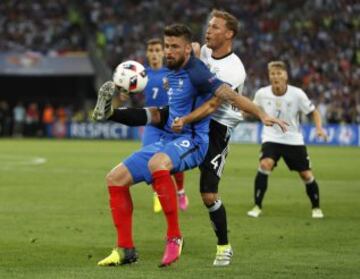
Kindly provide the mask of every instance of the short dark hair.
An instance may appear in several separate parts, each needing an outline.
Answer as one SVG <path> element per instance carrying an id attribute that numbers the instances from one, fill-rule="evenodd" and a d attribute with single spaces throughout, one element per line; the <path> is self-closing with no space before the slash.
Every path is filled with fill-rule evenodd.
<path id="1" fill-rule="evenodd" d="M 149 39 L 146 44 L 147 44 L 147 46 L 151 45 L 155 45 L 158 44 L 163 45 L 163 43 L 161 39 L 159 38 L 151 38 L 153 39 Z"/>
<path id="2" fill-rule="evenodd" d="M 164 28 L 164 35 L 166 36 L 183 37 L 185 38 L 187 42 L 191 43 L 192 41 L 192 32 L 190 28 L 186 25 L 182 24 L 171 24 L 173 25 L 169 25 Z"/>
<path id="3" fill-rule="evenodd" d="M 228 29 L 232 31 L 233 31 L 233 36 L 234 38 L 237 34 L 239 30 L 239 23 L 236 17 L 228 12 L 221 10 L 214 9 L 211 13 L 210 18 L 214 18 L 213 17 L 217 18 L 221 18 L 225 20 L 225 24 Z"/>

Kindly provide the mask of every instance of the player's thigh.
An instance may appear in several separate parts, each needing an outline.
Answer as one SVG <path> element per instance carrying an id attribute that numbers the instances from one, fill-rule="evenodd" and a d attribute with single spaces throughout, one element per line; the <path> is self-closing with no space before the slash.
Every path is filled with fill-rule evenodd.
<path id="1" fill-rule="evenodd" d="M 139 151 L 135 152 L 124 160 L 123 162 L 129 171 L 133 179 L 134 184 L 144 181 L 150 184 L 152 181 L 152 176 L 150 171 L 148 167 L 149 160 L 158 152 L 160 152 L 163 147 L 161 142 L 156 143 L 145 146 L 141 149 Z"/>
<path id="2" fill-rule="evenodd" d="M 155 127 L 151 125 L 146 125 L 144 129 L 144 131 L 142 141 L 142 146 L 146 146 L 147 145 L 152 144 L 159 141 L 163 132 L 162 130 Z"/>
<path id="3" fill-rule="evenodd" d="M 173 167 L 171 171 L 173 173 L 184 171 L 199 166 L 202 161 L 203 161 L 208 147 L 208 143 L 195 141 L 190 137 L 180 137 L 178 138 L 166 143 L 164 148 L 161 152 L 167 154 L 171 160 Z"/>
<path id="4" fill-rule="evenodd" d="M 211 119 L 210 125 L 209 138 L 209 146 L 204 160 L 200 166 L 201 173 L 205 174 L 203 179 L 199 182 L 203 181 L 204 182 L 210 180 L 206 177 L 211 175 L 206 173 L 210 172 L 219 178 L 217 181 L 219 181 L 222 174 L 225 164 L 229 149 L 228 142 L 229 144 L 230 134 L 227 126 L 221 124 Z M 200 184 L 200 191 L 203 187 Z"/>
<path id="5" fill-rule="evenodd" d="M 271 171 L 273 168 L 277 166 L 277 162 L 278 162 L 281 156 L 281 144 L 270 142 L 266 142 L 261 145 L 261 149 L 259 157 L 259 163 L 261 168 L 265 170 Z"/>
<path id="6" fill-rule="evenodd" d="M 311 165 L 310 158 L 307 152 L 306 146 L 304 145 L 286 145 L 283 152 L 282 156 L 286 164 L 290 170 L 292 170 L 300 172 L 311 170 Z"/>
<path id="7" fill-rule="evenodd" d="M 220 176 L 217 175 L 217 172 L 212 169 L 205 167 L 202 165 L 199 167 L 200 171 L 200 193 L 204 194 L 209 193 L 218 193 L 218 188 L 220 180 Z"/>
<path id="8" fill-rule="evenodd" d="M 121 163 L 116 166 L 107 174 L 106 179 L 107 185 L 114 186 L 129 186 L 133 184 L 133 179 L 131 174 L 126 166 L 122 163 Z"/>

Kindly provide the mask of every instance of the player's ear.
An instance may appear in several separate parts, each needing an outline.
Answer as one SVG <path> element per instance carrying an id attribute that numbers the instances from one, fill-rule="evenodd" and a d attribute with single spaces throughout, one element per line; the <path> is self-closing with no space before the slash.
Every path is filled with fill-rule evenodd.
<path id="1" fill-rule="evenodd" d="M 191 43 L 187 43 L 189 44 L 186 44 L 185 49 L 186 54 L 190 55 L 192 51 L 192 47 Z"/>
<path id="2" fill-rule="evenodd" d="M 234 35 L 234 32 L 231 30 L 227 30 L 225 33 L 226 40 L 227 39 L 232 39 Z"/>
<path id="3" fill-rule="evenodd" d="M 286 71 L 284 71 L 284 76 L 286 80 L 287 82 L 288 80 L 288 72 Z"/>

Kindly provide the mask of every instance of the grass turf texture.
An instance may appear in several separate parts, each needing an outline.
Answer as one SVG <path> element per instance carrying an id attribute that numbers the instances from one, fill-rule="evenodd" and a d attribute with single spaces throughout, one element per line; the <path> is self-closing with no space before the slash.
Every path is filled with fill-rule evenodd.
<path id="1" fill-rule="evenodd" d="M 104 178 L 107 171 L 140 146 L 139 142 L 115 141 L 81 141 L 13 140 L 0 140 L 0 278 L 197 278 L 204 276 L 211 278 L 358 278 L 360 271 L 360 170 L 360 148 L 309 147 L 315 174 L 320 185 L 321 203 L 325 216 L 324 220 L 313 220 L 310 216 L 310 204 L 303 185 L 295 172 L 288 171 L 282 161 L 270 178 L 262 218 L 252 219 L 245 215 L 252 206 L 253 182 L 256 171 L 259 146 L 251 145 L 232 145 L 221 184 L 221 196 L 227 209 L 231 243 L 235 252 L 231 266 L 224 268 L 214 268 L 212 264 L 216 249 L 216 240 L 209 223 L 208 214 L 201 201 L 198 191 L 198 169 L 186 173 L 186 191 L 190 199 L 189 211 L 180 214 L 182 229 L 186 243 L 181 259 L 174 265 L 165 269 L 158 268 L 164 247 L 165 224 L 163 215 L 152 213 L 152 191 L 143 183 L 132 188 L 134 204 L 134 237 L 141 260 L 133 266 L 102 268 L 96 266 L 97 261 L 108 255 L 114 245 L 115 235 L 108 207 L 108 196 Z M 32 157 L 42 157 L 47 159 L 45 164 L 31 164 Z"/>

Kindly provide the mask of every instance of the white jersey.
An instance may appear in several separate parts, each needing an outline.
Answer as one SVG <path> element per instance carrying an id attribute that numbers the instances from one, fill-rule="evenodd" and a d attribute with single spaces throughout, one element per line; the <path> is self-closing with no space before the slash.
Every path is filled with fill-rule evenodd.
<path id="1" fill-rule="evenodd" d="M 268 115 L 284 120 L 289 124 L 287 133 L 282 132 L 279 126 L 275 125 L 271 127 L 267 126 L 263 126 L 262 137 L 262 143 L 267 142 L 272 142 L 290 145 L 304 145 L 304 141 L 300 124 L 300 112 L 307 114 L 314 111 L 315 107 L 311 102 L 304 91 L 300 88 L 294 86 L 288 85 L 286 93 L 280 97 L 273 94 L 271 86 L 260 88 L 255 94 L 254 103 L 261 107 Z"/>
<path id="2" fill-rule="evenodd" d="M 243 65 L 239 57 L 235 54 L 231 53 L 224 57 L 217 59 L 212 57 L 212 50 L 204 45 L 201 49 L 200 58 L 207 66 L 211 72 L 215 74 L 217 78 L 229 84 L 232 88 L 234 90 L 241 94 L 246 76 L 246 73 Z M 212 119 L 213 119 L 222 124 L 232 128 L 236 126 L 243 118 L 241 112 L 236 108 L 226 103 L 222 103 L 219 107 L 212 115 Z"/>

